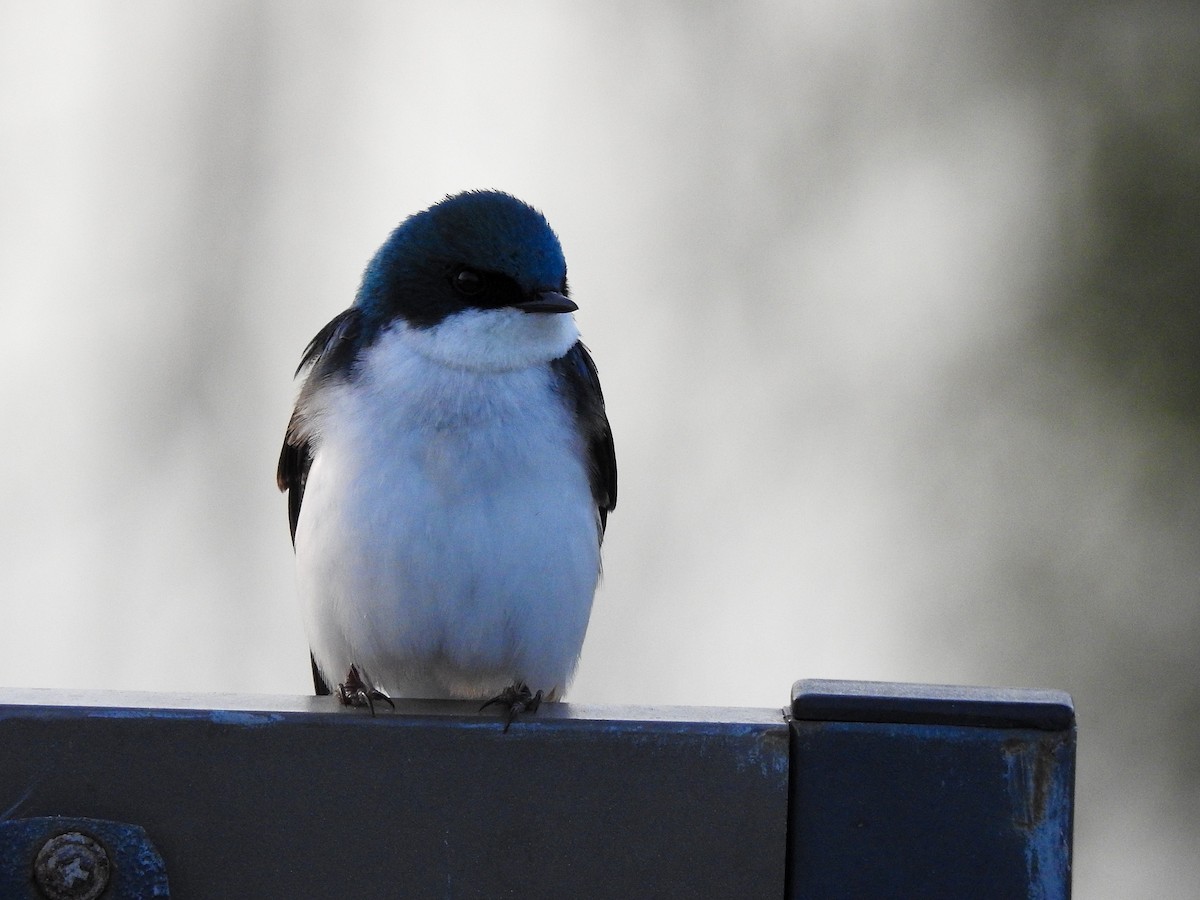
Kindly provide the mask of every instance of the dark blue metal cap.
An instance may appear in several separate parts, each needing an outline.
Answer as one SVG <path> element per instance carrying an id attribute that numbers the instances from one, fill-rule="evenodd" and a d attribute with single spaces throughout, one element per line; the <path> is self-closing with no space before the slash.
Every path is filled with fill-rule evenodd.
<path id="1" fill-rule="evenodd" d="M 796 681 L 792 689 L 792 714 L 797 720 L 877 723 L 954 725 L 999 728 L 1027 728 L 1055 731 L 1071 728 L 1076 720 L 1071 696 L 1063 691 L 810 679 Z"/>

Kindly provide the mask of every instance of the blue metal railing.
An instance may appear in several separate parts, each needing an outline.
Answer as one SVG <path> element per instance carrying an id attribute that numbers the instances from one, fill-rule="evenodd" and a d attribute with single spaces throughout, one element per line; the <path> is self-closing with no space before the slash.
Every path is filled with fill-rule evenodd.
<path id="1" fill-rule="evenodd" d="M 789 709 L 641 708 L 549 704 L 503 733 L 500 719 L 462 703 L 406 700 L 375 718 L 326 698 L 0 691 L 0 812 L 0 899 L 53 896 L 37 885 L 61 874 L 86 898 L 88 867 L 107 867 L 101 900 L 168 896 L 193 898 L 552 897 L 973 897 L 1066 898 L 1069 894 L 1075 729 L 1070 697 L 1058 693 L 803 680 L 795 685 Z"/>

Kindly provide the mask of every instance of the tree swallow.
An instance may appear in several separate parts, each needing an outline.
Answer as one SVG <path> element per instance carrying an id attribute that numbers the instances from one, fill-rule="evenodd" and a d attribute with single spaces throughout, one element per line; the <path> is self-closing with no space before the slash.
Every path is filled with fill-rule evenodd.
<path id="1" fill-rule="evenodd" d="M 389 696 L 474 699 L 507 706 L 509 718 L 565 693 L 580 653 L 600 572 L 600 546 L 617 493 L 613 442 L 595 365 L 578 336 L 560 242 L 541 213 L 505 192 L 471 191 L 451 196 L 399 224 L 367 266 L 353 305 L 324 326 L 304 352 L 298 372 L 309 369 L 286 433 L 277 471 L 278 488 L 287 492 L 300 595 L 317 693 L 326 695 L 337 678 L 342 701 L 358 705 Z"/>

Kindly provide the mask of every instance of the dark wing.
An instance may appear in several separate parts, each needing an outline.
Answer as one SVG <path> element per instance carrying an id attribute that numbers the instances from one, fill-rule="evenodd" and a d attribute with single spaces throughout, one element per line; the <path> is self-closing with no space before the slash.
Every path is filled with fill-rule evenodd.
<path id="1" fill-rule="evenodd" d="M 318 387 L 332 376 L 348 372 L 352 364 L 362 326 L 361 313 L 354 307 L 341 313 L 326 325 L 306 347 L 296 374 L 308 367 L 312 366 L 301 392 L 287 429 L 277 468 L 277 483 L 280 490 L 288 492 L 288 507 L 291 536 L 294 541 L 307 478 L 313 459 L 311 440 L 306 425 L 307 400 Z"/>
<path id="2" fill-rule="evenodd" d="M 288 508 L 291 536 L 294 544 L 297 525 L 308 475 L 313 459 L 312 441 L 305 421 L 311 394 L 332 376 L 350 371 L 362 328 L 361 313 L 354 307 L 341 313 L 326 325 L 307 346 L 296 371 L 297 375 L 308 366 L 312 367 L 302 389 L 287 429 L 277 468 L 277 484 L 280 490 L 288 492 Z M 330 695 L 330 688 L 320 674 L 314 657 L 310 654 L 315 692 L 318 696 Z"/>
<path id="3" fill-rule="evenodd" d="M 587 350 L 581 342 L 576 342 L 567 354 L 552 362 L 552 367 L 561 380 L 565 394 L 573 404 L 575 413 L 582 430 L 588 455 L 591 489 L 598 509 L 602 538 L 609 512 L 615 508 L 617 495 L 617 474 L 613 438 L 607 417 L 597 369 Z"/>

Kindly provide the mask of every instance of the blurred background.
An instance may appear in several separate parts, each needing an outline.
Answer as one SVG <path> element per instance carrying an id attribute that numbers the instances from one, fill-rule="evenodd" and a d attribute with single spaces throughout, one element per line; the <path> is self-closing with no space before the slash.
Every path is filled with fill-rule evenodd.
<path id="1" fill-rule="evenodd" d="M 461 188 L 501 187 L 540 207 L 563 238 L 583 334 L 601 368 L 619 455 L 622 493 L 605 544 L 606 572 L 571 699 L 595 703 L 782 706 L 801 676 L 1063 688 L 1075 696 L 1080 722 L 1075 895 L 1088 898 L 1196 896 L 1200 865 L 1200 13 L 1194 3 L 758 3 L 456 4 L 425 10 L 381 2 L 0 2 L 0 404 L 4 425 L 0 496 L 0 685 L 296 693 L 310 690 L 307 650 L 293 599 L 292 547 L 274 472 L 301 348 L 353 295 L 363 264 L 399 219 Z"/>

